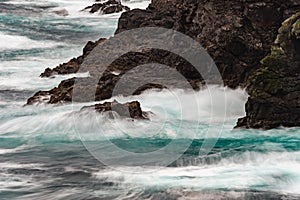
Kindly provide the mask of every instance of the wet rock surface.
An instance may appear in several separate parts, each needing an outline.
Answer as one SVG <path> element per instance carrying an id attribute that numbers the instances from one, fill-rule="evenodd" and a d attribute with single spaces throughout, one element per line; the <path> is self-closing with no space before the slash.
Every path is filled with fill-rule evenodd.
<path id="1" fill-rule="evenodd" d="M 100 39 L 94 42 L 90 41 L 87 43 L 83 49 L 82 55 L 72 59 L 66 63 L 61 64 L 58 66 L 52 69 L 47 67 L 43 73 L 41 73 L 40 77 L 52 77 L 56 75 L 59 75 L 70 74 L 78 72 L 80 66 L 83 62 L 84 60 L 95 47 L 106 40 L 105 38 L 100 38 Z"/>
<path id="2" fill-rule="evenodd" d="M 35 104 L 44 103 L 54 104 L 67 102 L 71 102 L 72 100 L 72 91 L 74 86 L 75 80 L 75 78 L 71 78 L 73 79 L 68 79 L 61 82 L 58 87 L 56 87 L 48 91 L 39 91 L 27 100 L 27 105 L 31 105 Z"/>
<path id="3" fill-rule="evenodd" d="M 221 1 L 215 0 L 211 1 L 201 0 L 175 0 L 171 1 L 163 0 L 153 0 L 147 10 L 135 9 L 131 11 L 123 13 L 119 20 L 117 33 L 136 28 L 151 26 L 163 27 L 173 29 L 183 33 L 189 36 L 200 43 L 208 52 L 216 63 L 223 78 L 225 85 L 234 88 L 245 84 L 249 75 L 259 67 L 259 61 L 263 58 L 270 52 L 270 48 L 277 35 L 277 31 L 281 25 L 281 23 L 299 8 L 300 4 L 295 1 L 285 1 L 280 0 L 272 1 L 260 1 L 256 0 L 252 1 Z"/>
<path id="4" fill-rule="evenodd" d="M 147 49 L 140 52 L 130 52 L 117 59 L 106 68 L 101 77 L 96 76 L 99 74 L 97 66 L 94 68 L 90 67 L 89 69 L 82 67 L 80 72 L 89 72 L 92 76 L 84 78 L 73 78 L 62 81 L 59 86 L 47 91 L 40 91 L 28 100 L 27 104 L 42 103 L 41 99 L 47 100 L 43 102 L 53 104 L 58 103 L 69 102 L 73 100 L 79 102 L 98 101 L 110 98 L 112 97 L 116 85 L 121 79 L 124 83 L 122 84 L 125 85 L 119 93 L 114 95 L 122 95 L 126 96 L 133 95 L 140 95 L 143 91 L 151 89 L 165 89 L 167 85 L 177 88 L 187 87 L 187 84 L 189 88 L 198 89 L 203 83 L 200 74 L 193 67 L 193 66 L 182 58 L 178 58 L 175 54 L 161 50 L 153 49 Z M 149 63 L 160 63 L 173 68 L 181 73 L 187 80 L 186 84 L 177 79 L 175 75 L 168 74 L 169 78 L 164 80 L 165 76 L 160 78 L 162 72 L 153 70 L 152 66 L 136 69 L 135 67 Z M 47 69 L 41 76 L 52 76 L 56 74 L 74 73 L 75 68 L 67 68 L 71 65 L 64 64 L 52 69 Z M 80 95 L 76 95 L 76 99 L 73 99 L 73 89 L 76 81 L 85 83 L 82 85 L 76 84 L 77 88 L 82 91 Z M 162 83 L 152 82 L 154 76 L 155 80 L 160 79 Z M 157 55 L 164 55 L 164 59 L 159 60 Z M 145 84 L 138 85 L 142 78 Z M 134 73 L 127 73 L 134 69 Z M 89 51 L 84 51 L 86 56 Z M 82 65 L 77 62 L 78 66 Z M 137 89 L 133 87 L 137 85 Z M 76 72 L 79 70 L 76 67 Z"/>
<path id="5" fill-rule="evenodd" d="M 287 127 L 300 126 L 300 45 L 300 12 L 287 19 L 284 23 L 283 23 L 270 54 L 261 60 L 261 66 L 258 70 L 254 72 L 249 81 L 248 92 L 250 96 L 246 105 L 246 117 L 239 119 L 236 127 L 245 128 L 259 128 L 268 129 L 283 126 Z"/>
<path id="6" fill-rule="evenodd" d="M 92 110 L 101 113 L 109 113 L 110 118 L 114 118 L 114 114 L 116 114 L 121 117 L 125 118 L 140 119 L 149 119 L 148 117 L 148 113 L 142 111 L 140 104 L 138 101 L 134 101 L 122 104 L 116 101 L 112 101 L 114 102 L 106 102 L 102 104 L 97 104 L 90 106 L 86 106 L 81 109 L 81 111 L 87 111 Z"/>
<path id="7" fill-rule="evenodd" d="M 296 0 L 267 0 L 263 1 L 255 0 L 251 1 L 233 0 L 223 2 L 215 0 L 210 1 L 202 0 L 153 0 L 146 10 L 135 9 L 124 13 L 120 17 L 116 34 L 135 28 L 146 27 L 162 27 L 176 30 L 189 36 L 202 45 L 208 52 L 215 62 L 221 74 L 225 85 L 234 88 L 239 86 L 248 88 L 250 97 L 246 106 L 247 116 L 238 122 L 238 127 L 249 128 L 272 128 L 280 126 L 294 126 L 299 124 L 299 98 L 299 38 L 299 24 L 297 20 L 290 25 L 281 27 L 283 21 L 300 10 L 300 2 Z M 112 97 L 115 86 L 125 74 L 137 66 L 149 63 L 160 63 L 175 69 L 183 75 L 193 89 L 198 89 L 205 83 L 197 70 L 186 60 L 175 54 L 158 49 L 144 49 L 137 52 L 130 52 L 122 56 L 109 65 L 96 83 L 96 90 L 91 94 L 88 85 L 82 87 L 83 95 L 75 101 L 85 101 L 92 98 L 97 101 Z M 28 100 L 29 105 L 42 101 L 46 98 L 47 103 L 69 102 L 73 99 L 72 94 L 75 80 L 86 79 L 93 79 L 93 76 L 88 78 L 75 78 L 64 81 L 57 87 L 49 91 L 40 91 Z M 89 42 L 85 48 L 83 55 L 53 69 L 46 69 L 41 76 L 48 77 L 58 74 L 76 73 L 92 49 L 99 46 L 104 39 L 94 42 Z M 138 94 L 147 89 L 157 88 L 161 89 L 166 88 L 164 85 L 151 82 L 133 91 L 124 87 L 124 94 Z M 151 70 L 144 68 L 144 72 L 136 72 L 136 76 L 127 77 L 129 87 L 136 77 L 153 75 Z M 176 87 L 180 84 L 175 80 L 168 80 L 168 84 Z M 283 85 L 287 85 L 286 89 L 278 89 Z M 81 67 L 81 73 L 86 71 Z M 280 35 L 277 34 L 280 27 Z M 89 82 L 95 83 L 95 79 Z M 276 44 L 273 43 L 277 37 Z"/>
<path id="8" fill-rule="evenodd" d="M 96 3 L 91 6 L 89 6 L 83 9 L 83 11 L 89 11 L 89 13 L 94 13 L 98 12 L 102 14 L 109 14 L 116 13 L 124 11 L 126 11 L 130 10 L 130 8 L 121 4 L 122 3 L 118 0 L 109 0 L 103 3 Z"/>

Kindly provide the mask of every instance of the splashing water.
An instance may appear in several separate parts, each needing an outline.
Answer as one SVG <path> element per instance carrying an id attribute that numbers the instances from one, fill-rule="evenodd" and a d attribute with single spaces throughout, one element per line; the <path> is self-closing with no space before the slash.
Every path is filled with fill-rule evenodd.
<path id="1" fill-rule="evenodd" d="M 300 128 L 283 128 L 266 131 L 233 129 L 238 118 L 245 115 L 244 106 L 248 95 L 243 89 L 233 90 L 212 85 L 210 89 L 197 92 L 177 90 L 148 91 L 139 96 L 129 97 L 116 96 L 109 101 L 116 99 L 121 102 L 132 100 L 140 100 L 143 110 L 154 112 L 150 121 L 135 121 L 120 119 L 111 120 L 106 115 L 91 113 L 75 114 L 82 106 L 95 103 L 56 106 L 50 105 L 24 106 L 26 99 L 38 90 L 46 90 L 56 86 L 61 80 L 75 76 L 74 74 L 50 79 L 39 78 L 39 74 L 47 67 L 53 67 L 75 56 L 80 55 L 86 41 L 111 36 L 115 30 L 120 13 L 104 16 L 97 14 L 90 15 L 79 11 L 94 2 L 81 0 L 29 1 L 12 0 L 0 3 L 0 123 L 0 199 L 115 199 L 262 199 L 300 199 Z M 84 144 L 95 145 L 105 152 L 107 138 L 118 147 L 127 151 L 139 153 L 155 151 L 175 140 L 178 148 L 187 142 L 192 143 L 176 161 L 165 167 L 150 166 L 129 167 L 122 165 L 122 159 L 128 158 L 120 158 L 120 165 L 112 168 L 101 163 L 89 153 Z M 217 143 L 207 156 L 199 156 L 199 150 L 205 140 L 214 140 L 217 136 Z M 145 8 L 150 1 L 123 1 L 131 8 L 137 7 Z M 210 125 L 217 130 L 221 130 L 220 134 L 210 135 L 205 134 Z M 66 9 L 69 15 L 64 17 L 55 14 L 54 11 Z M 226 110 L 221 104 L 221 95 L 226 92 Z M 74 124 L 78 120 L 82 125 L 78 131 Z M 215 111 L 215 118 L 211 117 L 212 106 Z M 223 115 L 226 111 L 225 122 Z"/>

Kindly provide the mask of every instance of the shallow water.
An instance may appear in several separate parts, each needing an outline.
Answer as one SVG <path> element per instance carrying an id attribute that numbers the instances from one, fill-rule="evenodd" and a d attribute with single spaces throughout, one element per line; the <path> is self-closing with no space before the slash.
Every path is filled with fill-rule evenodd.
<path id="1" fill-rule="evenodd" d="M 84 104 L 56 106 L 48 105 L 24 106 L 26 99 L 39 90 L 51 89 L 62 80 L 76 75 L 70 75 L 46 79 L 39 78 L 39 74 L 47 67 L 53 67 L 73 57 L 80 55 L 86 41 L 110 36 L 115 31 L 119 14 L 104 16 L 79 12 L 84 7 L 91 4 L 91 1 L 68 0 L 39 1 L 35 0 L 23 1 L 10 1 L 0 2 L 0 171 L 0 199 L 158 199 L 300 199 L 300 128 L 282 128 L 268 131 L 252 130 L 232 130 L 237 119 L 245 115 L 244 106 L 247 99 L 247 93 L 241 89 L 233 90 L 212 85 L 208 90 L 197 92 L 177 90 L 149 91 L 138 97 L 115 97 L 121 102 L 132 100 L 140 100 L 143 110 L 154 112 L 150 121 L 135 121 L 120 119 L 111 120 L 105 115 L 97 115 L 93 113 L 76 113 Z M 145 155 L 142 166 L 135 166 L 138 161 L 117 152 L 114 146 L 137 155 Z M 131 7 L 145 7 L 150 1 L 137 1 L 133 3 L 126 3 Z M 52 11 L 66 9 L 70 15 L 65 17 L 56 15 Z M 164 153 L 152 156 L 146 153 L 157 151 L 164 148 Z M 226 107 L 222 106 L 222 94 L 226 95 Z M 202 153 L 210 149 L 210 145 L 214 146 L 207 155 Z"/>

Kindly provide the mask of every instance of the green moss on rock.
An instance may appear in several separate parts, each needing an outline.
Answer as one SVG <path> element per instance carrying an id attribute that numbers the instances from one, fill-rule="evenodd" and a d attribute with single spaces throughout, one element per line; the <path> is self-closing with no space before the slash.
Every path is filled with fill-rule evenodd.
<path id="1" fill-rule="evenodd" d="M 285 53 L 285 54 L 289 54 L 293 55 L 294 54 L 293 50 L 294 50 L 293 46 L 293 42 L 292 38 L 299 39 L 300 39 L 300 12 L 298 12 L 283 22 L 281 28 L 279 29 L 279 33 L 275 42 L 276 46 L 277 46 L 280 48 L 282 48 Z"/>
<path id="2" fill-rule="evenodd" d="M 295 35 L 296 39 L 300 39 L 300 19 L 298 19 L 293 25 L 292 34 Z"/>
<path id="3" fill-rule="evenodd" d="M 275 128 L 279 126 L 300 126 L 300 110 L 299 106 L 300 96 L 298 95 L 300 90 L 300 76 L 299 72 L 300 64 L 299 55 L 300 33 L 300 12 L 283 22 L 276 40 L 271 50 L 270 54 L 261 60 L 260 68 L 256 70 L 248 80 L 248 92 L 250 96 L 246 105 L 246 117 L 239 119 L 237 127 L 254 128 L 263 128 L 267 129 L 271 128 Z"/>
<path id="4" fill-rule="evenodd" d="M 260 94 L 262 93 L 266 93 L 275 95 L 279 92 L 284 91 L 284 76 L 283 76 L 275 71 L 269 70 L 271 69 L 267 67 L 263 67 L 259 69 L 258 69 L 252 77 L 251 80 L 251 84 L 249 92 L 249 94 L 254 96 L 256 97 L 267 96 L 264 94 Z"/>

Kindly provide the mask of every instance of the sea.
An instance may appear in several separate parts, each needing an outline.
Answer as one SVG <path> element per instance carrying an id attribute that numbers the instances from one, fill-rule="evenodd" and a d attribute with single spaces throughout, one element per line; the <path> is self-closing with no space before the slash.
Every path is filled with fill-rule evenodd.
<path id="1" fill-rule="evenodd" d="M 255 130 L 233 129 L 238 118 L 245 116 L 245 104 L 249 95 L 244 89 L 240 88 L 234 90 L 223 86 L 213 85 L 199 91 L 191 91 L 176 89 L 153 90 L 145 92 L 141 95 L 127 97 L 119 96 L 109 99 L 124 102 L 138 99 L 144 111 L 151 111 L 150 120 L 130 120 L 118 117 L 112 118 L 104 114 L 97 114 L 92 112 L 82 113 L 78 112 L 82 106 L 94 104 L 96 102 L 53 105 L 42 104 L 24 107 L 28 98 L 38 91 L 51 89 L 65 79 L 78 76 L 88 76 L 88 74 L 72 74 L 41 79 L 39 75 L 48 67 L 52 68 L 74 57 L 81 55 L 84 45 L 89 41 L 94 41 L 102 37 L 111 37 L 115 32 L 120 14 L 102 15 L 98 13 L 90 14 L 81 10 L 95 2 L 88 0 L 0 0 L 0 196 L 0 200 L 13 199 L 81 200 L 90 199 L 149 199 L 153 200 L 182 199 L 204 200 L 209 199 L 300 199 L 300 128 L 281 128 L 270 130 Z M 122 2 L 132 8 L 146 8 L 150 0 L 131 0 Z M 66 16 L 59 15 L 68 12 Z"/>

